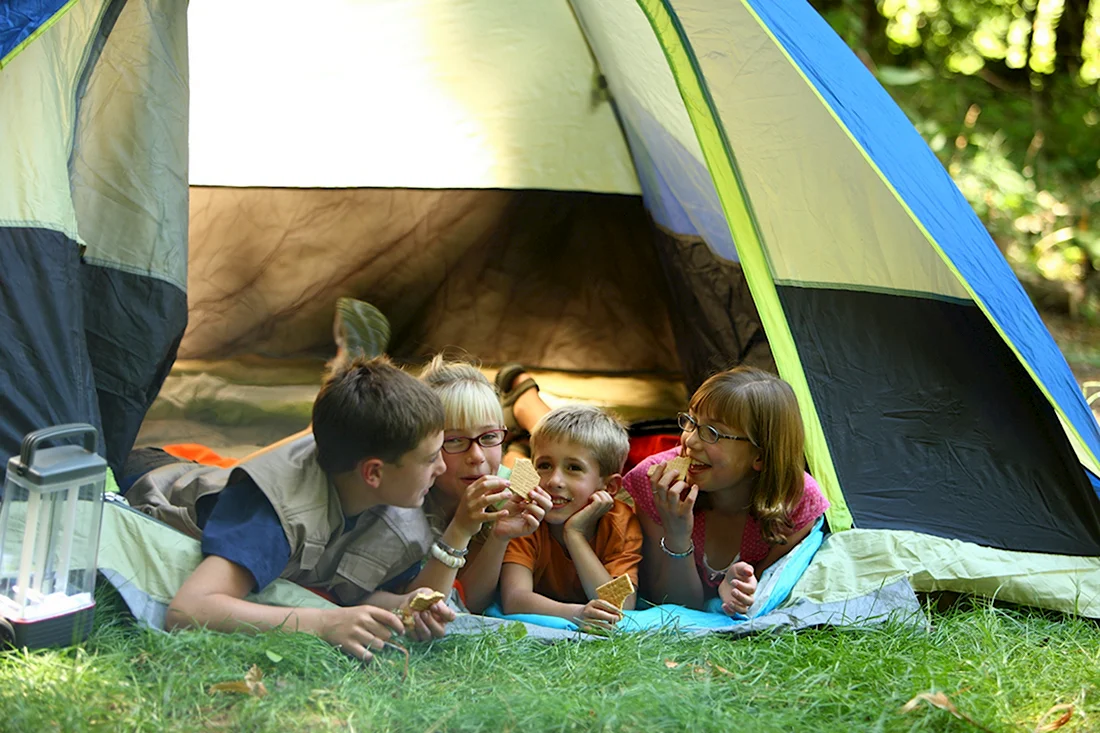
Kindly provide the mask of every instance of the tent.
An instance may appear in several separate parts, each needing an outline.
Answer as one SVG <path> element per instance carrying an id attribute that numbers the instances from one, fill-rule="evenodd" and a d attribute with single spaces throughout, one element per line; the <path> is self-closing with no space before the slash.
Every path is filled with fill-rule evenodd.
<path id="1" fill-rule="evenodd" d="M 309 8 L 324 34 L 289 1 L 193 3 L 186 21 L 179 2 L 137 1 L 27 2 L 0 32 L 0 137 L 19 141 L 0 150 L 0 247 L 24 253 L 19 291 L 4 289 L 6 341 L 26 348 L 2 355 L 2 447 L 11 453 L 21 433 L 49 421 L 101 419 L 109 458 L 123 454 L 178 345 L 185 281 L 191 310 L 180 356 L 214 359 L 244 353 L 291 355 L 331 348 L 329 325 L 336 296 L 366 297 L 391 317 L 394 355 L 412 360 L 454 344 L 490 362 L 517 361 L 549 368 L 620 373 L 680 373 L 691 388 L 714 368 L 741 362 L 773 364 L 798 393 L 807 427 L 809 465 L 833 504 L 828 517 L 836 541 L 859 544 L 875 579 L 925 563 L 921 589 L 947 586 L 1100 617 L 1100 431 L 1067 365 L 1008 266 L 940 164 L 873 76 L 803 1 L 566 0 L 530 3 L 489 0 L 334 0 Z M 190 180 L 190 258 L 185 256 L 182 182 Z"/>

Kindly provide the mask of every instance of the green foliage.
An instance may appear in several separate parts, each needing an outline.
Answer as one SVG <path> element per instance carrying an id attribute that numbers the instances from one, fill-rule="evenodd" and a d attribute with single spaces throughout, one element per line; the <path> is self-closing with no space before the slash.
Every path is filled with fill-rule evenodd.
<path id="1" fill-rule="evenodd" d="M 815 4 L 836 30 L 861 55 L 935 151 L 1013 266 L 1021 273 L 1075 285 L 1081 312 L 1100 311 L 1100 288 L 1092 274 L 1100 268 L 1100 237 L 1093 230 L 1091 212 L 1100 200 L 1100 90 L 1100 0 L 817 0 Z"/>

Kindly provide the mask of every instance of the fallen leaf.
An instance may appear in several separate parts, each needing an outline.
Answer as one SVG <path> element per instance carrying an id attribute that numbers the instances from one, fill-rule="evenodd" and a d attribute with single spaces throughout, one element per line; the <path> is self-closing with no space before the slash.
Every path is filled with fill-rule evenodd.
<path id="1" fill-rule="evenodd" d="M 253 665 L 251 669 L 247 672 L 243 680 L 219 683 L 212 685 L 209 690 L 210 695 L 216 692 L 228 692 L 262 697 L 267 694 L 267 690 L 262 681 L 263 673 L 257 665 Z"/>
<path id="2" fill-rule="evenodd" d="M 664 664 L 667 668 L 672 669 L 677 668 L 681 664 L 670 659 L 664 660 Z"/>
<path id="3" fill-rule="evenodd" d="M 732 672 L 727 669 L 708 660 L 707 659 L 706 665 L 711 668 L 718 672 L 727 676 L 734 676 Z"/>
<path id="4" fill-rule="evenodd" d="M 266 655 L 272 662 L 277 664 L 283 660 L 283 657 L 279 654 L 268 649 L 265 653 Z"/>
<path id="5" fill-rule="evenodd" d="M 1041 716 L 1035 728 L 1035 733 L 1047 733 L 1058 729 L 1064 726 L 1072 719 L 1075 709 L 1073 704 L 1060 704 L 1054 706 Z M 1059 712 L 1063 713 L 1052 721 L 1044 722 L 1049 718 Z"/>
<path id="6" fill-rule="evenodd" d="M 992 733 L 989 729 L 972 718 L 960 712 L 943 692 L 925 692 L 915 696 L 901 708 L 900 713 L 908 713 L 918 707 L 921 701 L 927 702 L 934 707 L 947 711 L 955 717 L 966 722 L 980 730 Z"/>

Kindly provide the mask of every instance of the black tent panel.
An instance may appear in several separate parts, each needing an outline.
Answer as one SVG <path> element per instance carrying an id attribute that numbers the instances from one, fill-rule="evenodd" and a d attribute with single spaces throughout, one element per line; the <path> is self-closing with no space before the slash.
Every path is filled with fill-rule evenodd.
<path id="1" fill-rule="evenodd" d="M 841 485 L 856 527 L 918 531 L 1002 549 L 1076 555 L 1100 555 L 1100 502 L 1061 427 L 1054 411 L 982 312 L 972 304 L 882 293 L 781 286 L 779 292 Z"/>
<path id="2" fill-rule="evenodd" d="M 86 263 L 83 267 L 83 284 L 87 349 L 93 369 L 106 446 L 106 458 L 118 477 L 146 413 L 156 396 L 173 363 L 187 323 L 187 295 L 176 286 L 159 279 Z"/>
<path id="3" fill-rule="evenodd" d="M 0 348 L 0 476 L 5 470 L 8 459 L 19 452 L 23 436 L 32 431 L 53 425 L 74 422 L 84 422 L 100 428 L 99 410 L 95 397 L 93 371 L 85 343 L 83 302 L 81 292 L 79 245 L 61 233 L 49 229 L 22 227 L 0 227 Z"/>

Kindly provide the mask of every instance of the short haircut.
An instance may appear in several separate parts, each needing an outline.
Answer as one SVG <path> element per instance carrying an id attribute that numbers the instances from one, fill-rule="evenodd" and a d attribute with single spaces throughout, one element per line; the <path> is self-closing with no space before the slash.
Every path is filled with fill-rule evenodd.
<path id="1" fill-rule="evenodd" d="M 553 409 L 542 417 L 531 432 L 533 447 L 542 440 L 572 442 L 591 450 L 597 462 L 601 477 L 606 477 L 622 472 L 629 452 L 629 438 L 626 429 L 621 421 L 604 410 L 593 406 L 572 404 Z"/>
<path id="2" fill-rule="evenodd" d="M 422 371 L 420 379 L 435 391 L 442 402 L 445 416 L 445 430 L 466 430 L 484 426 L 504 426 L 504 417 L 497 390 L 478 368 L 471 363 L 460 361 L 448 361 L 439 353 Z"/>
<path id="3" fill-rule="evenodd" d="M 368 359 L 360 357 L 347 360 L 332 371 L 323 385 L 314 403 L 312 414 L 312 430 L 316 441 L 319 466 L 330 475 L 352 470 L 363 459 L 379 458 L 388 463 L 396 463 L 425 439 L 443 430 L 444 412 L 438 396 L 426 385 L 393 365 L 387 357 Z"/>

